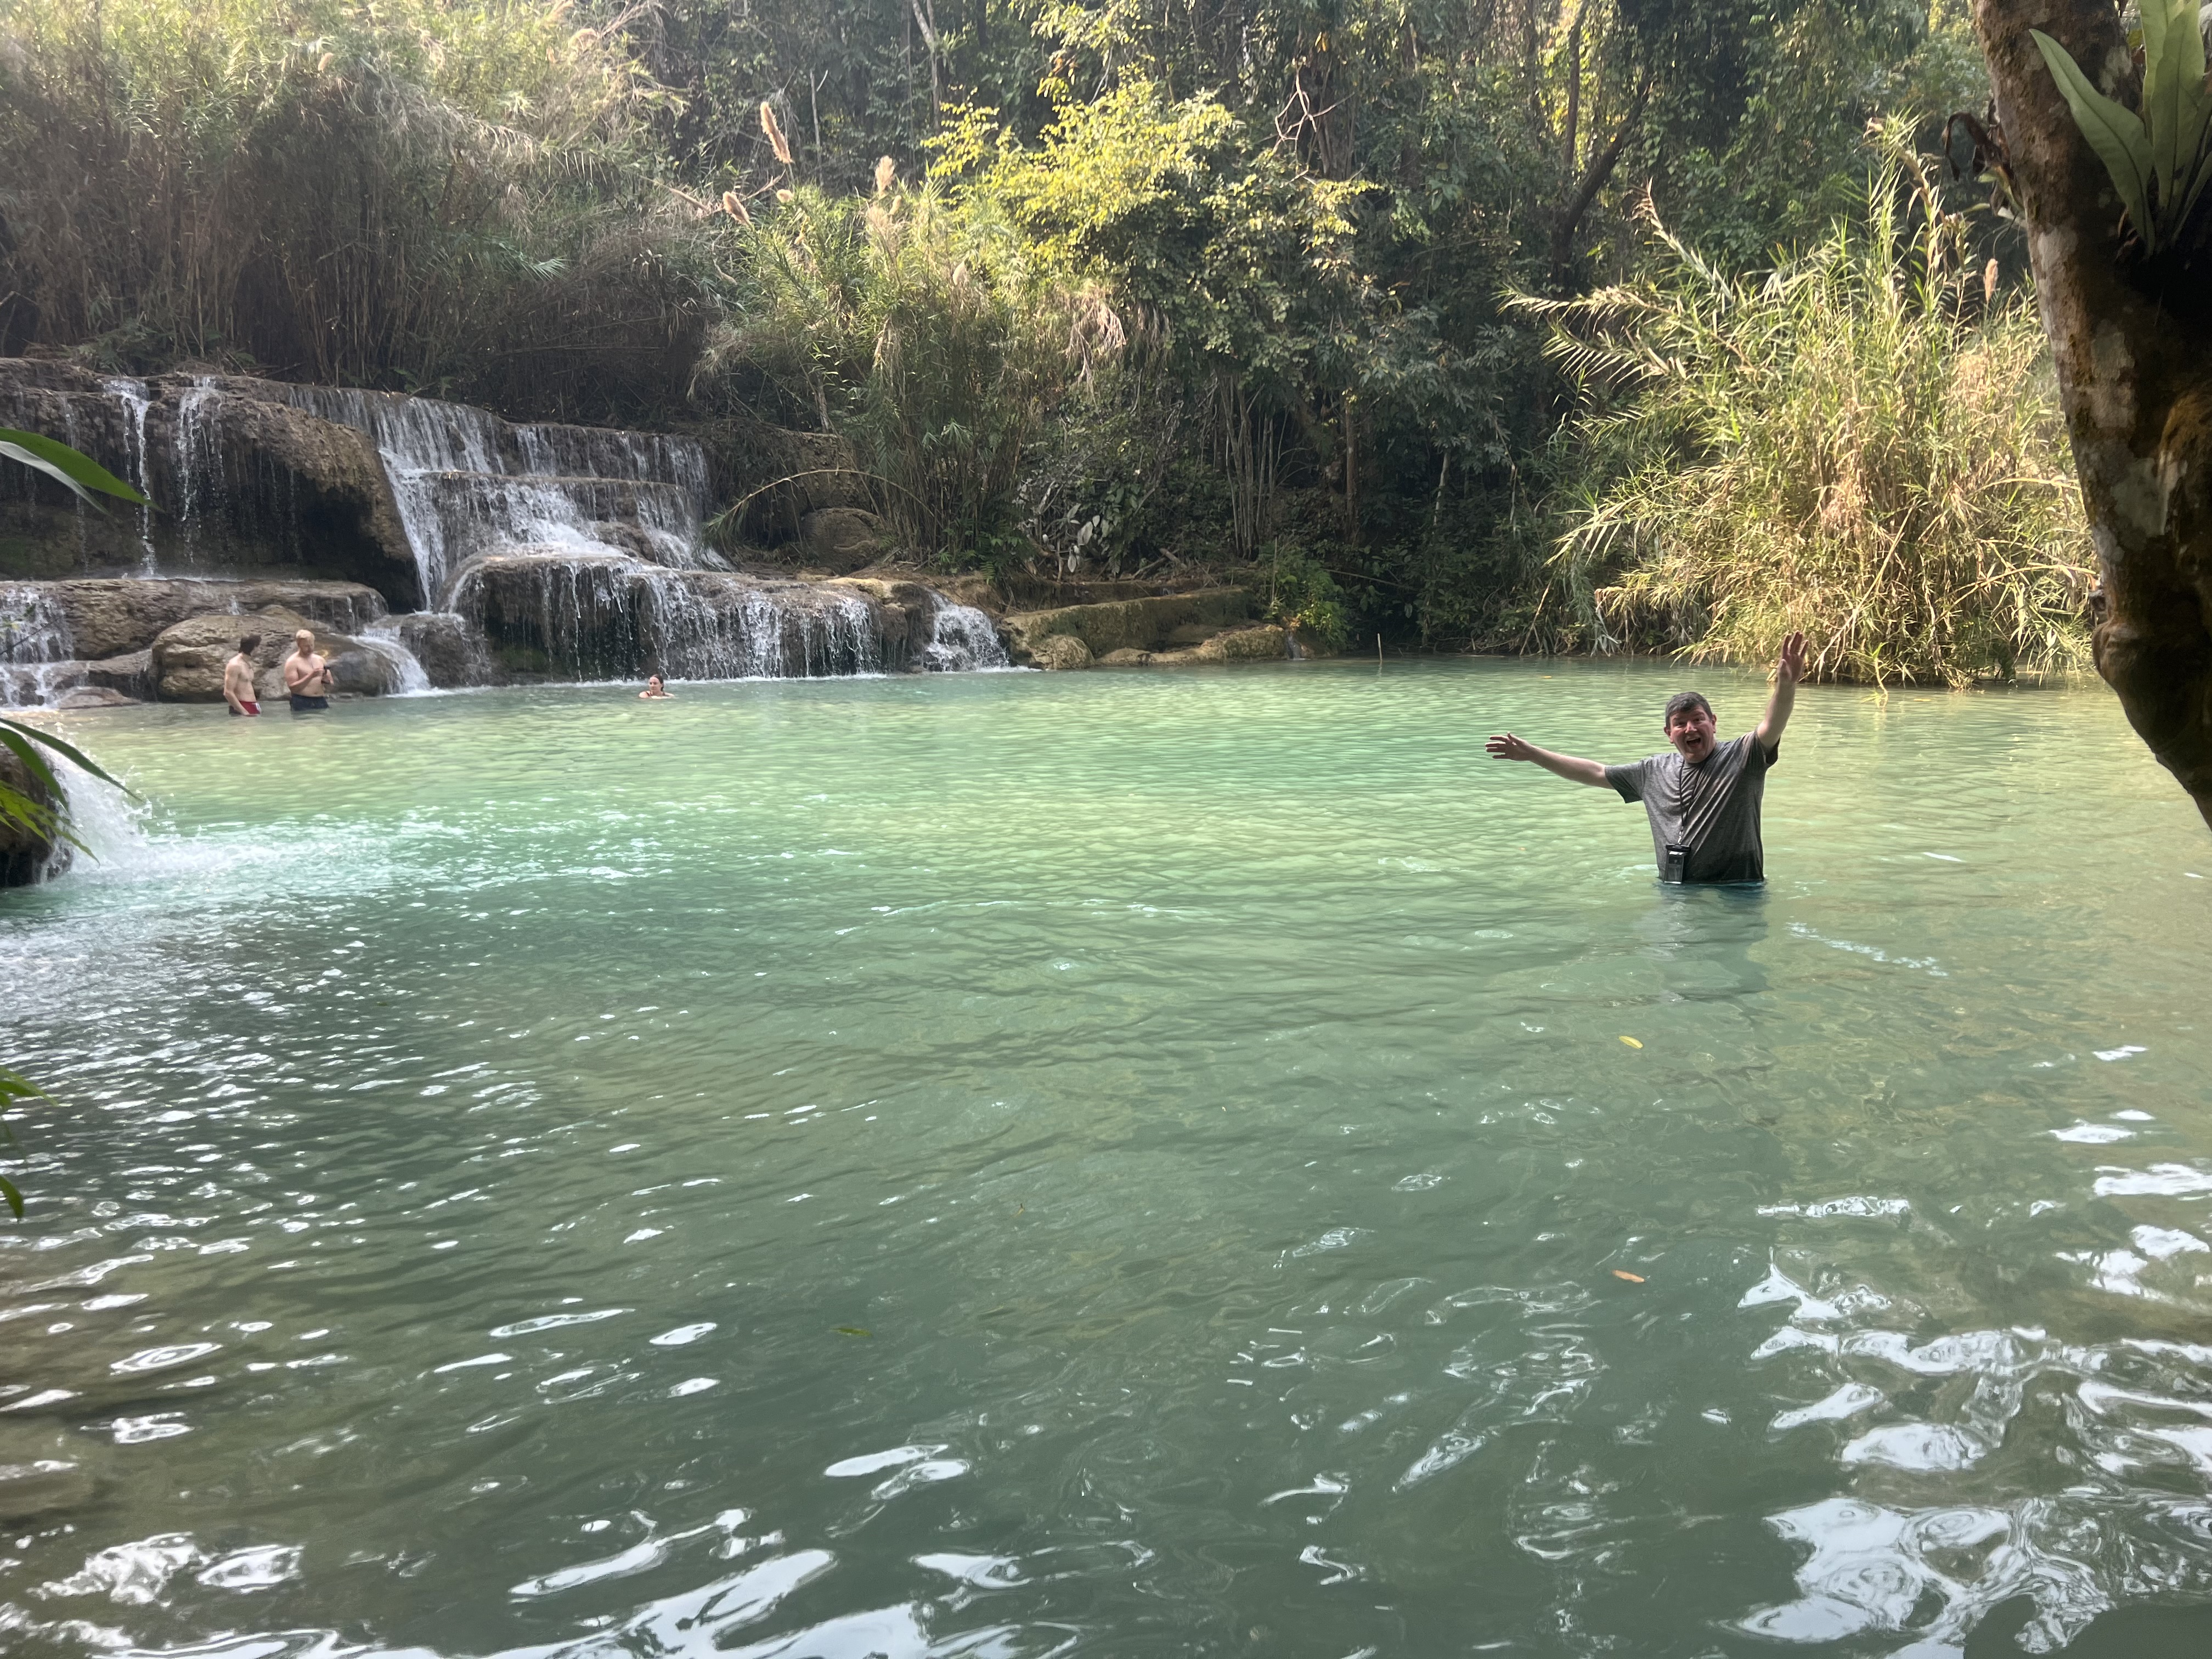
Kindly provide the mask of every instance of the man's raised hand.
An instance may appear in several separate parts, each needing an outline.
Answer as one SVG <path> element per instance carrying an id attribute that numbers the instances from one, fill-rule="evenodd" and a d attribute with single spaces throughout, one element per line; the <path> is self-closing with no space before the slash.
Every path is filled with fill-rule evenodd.
<path id="1" fill-rule="evenodd" d="M 1486 750 L 1493 758 L 1512 761 L 1533 761 L 1536 759 L 1536 751 L 1534 746 L 1510 732 L 1490 737 L 1486 743 Z"/>
<path id="2" fill-rule="evenodd" d="M 1802 681 L 1807 671 L 1807 643 L 1803 632 L 1793 631 L 1784 638 L 1776 670 L 1776 678 L 1778 683 L 1794 685 Z"/>

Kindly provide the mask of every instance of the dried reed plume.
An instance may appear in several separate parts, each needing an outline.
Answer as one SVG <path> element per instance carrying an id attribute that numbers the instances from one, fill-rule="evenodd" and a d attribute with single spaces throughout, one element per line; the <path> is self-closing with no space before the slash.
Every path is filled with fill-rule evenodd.
<path id="1" fill-rule="evenodd" d="M 763 100 L 760 106 L 760 118 L 762 128 L 780 162 L 787 167 L 793 166 L 793 152 L 776 118 L 770 101 Z"/>

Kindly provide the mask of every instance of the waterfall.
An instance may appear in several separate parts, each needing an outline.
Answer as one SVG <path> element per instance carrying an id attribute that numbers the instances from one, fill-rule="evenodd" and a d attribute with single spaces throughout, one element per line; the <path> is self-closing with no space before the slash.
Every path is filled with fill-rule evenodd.
<path id="1" fill-rule="evenodd" d="M 65 612 L 47 590 L 33 584 L 0 584 L 0 706 L 40 706 L 82 681 L 82 666 L 73 660 L 73 643 Z"/>
<path id="2" fill-rule="evenodd" d="M 451 599 L 457 574 L 471 557 L 534 548 L 568 556 L 617 555 L 673 568 L 727 568 L 699 538 L 708 482 L 704 451 L 690 438 L 555 424 L 514 425 L 483 409 L 433 399 L 341 388 L 292 386 L 254 382 L 256 392 L 367 434 L 378 447 L 416 568 L 425 605 L 440 607 Z"/>
<path id="3" fill-rule="evenodd" d="M 1011 663 L 997 630 L 987 614 L 974 607 L 941 601 L 933 617 L 932 635 L 923 652 L 924 665 L 933 672 L 1006 669 Z"/>
<path id="4" fill-rule="evenodd" d="M 690 680 L 845 677 L 883 673 L 892 663 L 884 630 L 902 613 L 853 592 L 797 582 L 764 583 L 720 573 L 670 570 L 614 556 L 530 550 L 472 561 L 454 584 L 454 606 L 478 630 L 499 644 L 510 668 L 577 682 L 634 678 L 649 671 Z"/>
<path id="5" fill-rule="evenodd" d="M 88 539 L 86 514 L 76 515 L 87 574 L 120 563 L 147 577 L 163 574 L 156 557 L 179 557 L 199 582 L 244 576 L 275 590 L 250 603 L 323 604 L 281 591 L 300 577 L 362 576 L 393 592 L 412 586 L 422 610 L 384 621 L 315 613 L 356 638 L 372 658 L 358 689 L 406 691 L 514 680 L 635 678 L 653 670 L 684 679 L 807 678 L 1006 667 L 1008 659 L 990 617 L 904 579 L 807 580 L 736 572 L 702 534 L 712 487 L 706 449 L 692 437 L 551 422 L 511 422 L 482 408 L 396 394 L 209 374 L 137 379 L 41 369 L 62 387 L 56 423 L 80 434 L 163 510 L 158 538 L 152 506 L 139 508 L 133 550 L 128 521 L 98 526 L 106 538 Z M 0 701 L 49 702 L 85 681 L 58 601 L 21 584 L 0 594 Z M 383 479 L 364 475 L 360 458 L 317 421 L 352 428 L 372 445 Z M 217 586 L 204 597 L 210 611 L 249 604 Z M 410 558 L 416 582 L 383 561 Z"/>
<path id="6" fill-rule="evenodd" d="M 386 695 L 404 696 L 429 691 L 432 688 L 428 672 L 410 647 L 394 621 L 387 619 L 368 626 L 355 636 L 362 646 L 392 665 L 394 686 Z"/>
<path id="7" fill-rule="evenodd" d="M 146 500 L 138 508 L 144 573 L 150 575 L 157 569 L 157 559 L 151 537 L 153 491 L 148 474 L 146 425 L 151 398 L 144 381 L 122 377 L 103 380 L 102 388 L 124 404 L 129 417 L 131 481 Z"/>
<path id="8" fill-rule="evenodd" d="M 219 463 L 213 444 L 213 424 L 216 416 L 216 391 L 211 376 L 194 376 L 191 386 L 179 397 L 173 440 L 173 465 L 177 535 L 188 554 L 197 547 L 200 516 L 205 505 L 206 481 Z"/>

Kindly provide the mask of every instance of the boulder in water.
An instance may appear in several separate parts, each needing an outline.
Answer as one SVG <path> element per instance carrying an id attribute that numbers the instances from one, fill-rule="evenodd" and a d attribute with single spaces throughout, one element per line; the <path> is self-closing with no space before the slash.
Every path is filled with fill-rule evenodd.
<path id="1" fill-rule="evenodd" d="M 87 661 L 84 665 L 86 685 L 115 693 L 126 701 L 151 701 L 156 693 L 149 648 L 112 657 Z"/>
<path id="2" fill-rule="evenodd" d="M 65 691 L 53 700 L 52 706 L 58 709 L 73 711 L 109 707 L 132 706 L 141 701 L 103 686 L 86 684 Z"/>
<path id="3" fill-rule="evenodd" d="M 1039 640 L 1030 648 L 1036 665 L 1045 670 L 1069 671 L 1090 669 L 1094 664 L 1091 648 L 1080 639 L 1072 635 L 1055 634 Z"/>
<path id="4" fill-rule="evenodd" d="M 447 612 L 423 612 L 393 617 L 390 625 L 395 638 L 420 662 L 430 687 L 443 690 L 488 684 L 494 676 L 483 638 L 461 615 Z"/>
<path id="5" fill-rule="evenodd" d="M 321 627 L 282 607 L 270 606 L 247 616 L 221 614 L 191 617 L 163 631 L 152 647 L 151 658 L 158 696 L 164 702 L 221 702 L 224 665 L 246 635 L 258 634 L 262 639 L 253 656 L 256 690 L 262 700 L 281 700 L 284 694 L 280 666 L 293 647 L 293 636 L 300 628 L 311 628 L 330 666 L 337 691 L 368 696 L 386 695 L 400 689 L 400 674 L 393 659 L 359 639 Z"/>
<path id="6" fill-rule="evenodd" d="M 57 841 L 21 825 L 0 822 L 0 888 L 25 886 L 64 872 L 69 866 L 73 851 L 66 841 Z M 13 751 L 0 748 L 0 783 L 49 809 L 61 804 L 52 791 L 35 777 Z"/>

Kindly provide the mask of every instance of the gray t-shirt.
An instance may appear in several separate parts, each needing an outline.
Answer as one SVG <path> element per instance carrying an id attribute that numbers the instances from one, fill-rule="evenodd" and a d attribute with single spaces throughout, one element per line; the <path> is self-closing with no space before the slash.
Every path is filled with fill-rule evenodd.
<path id="1" fill-rule="evenodd" d="M 1691 883 L 1757 882 L 1764 879 L 1759 814 L 1766 772 L 1778 758 L 1778 746 L 1771 753 L 1762 749 L 1753 733 L 1717 745 L 1703 763 L 1693 767 L 1674 750 L 1605 769 L 1606 781 L 1628 802 L 1642 801 L 1646 807 L 1660 870 L 1666 872 L 1668 845 L 1690 848 L 1683 880 Z"/>

